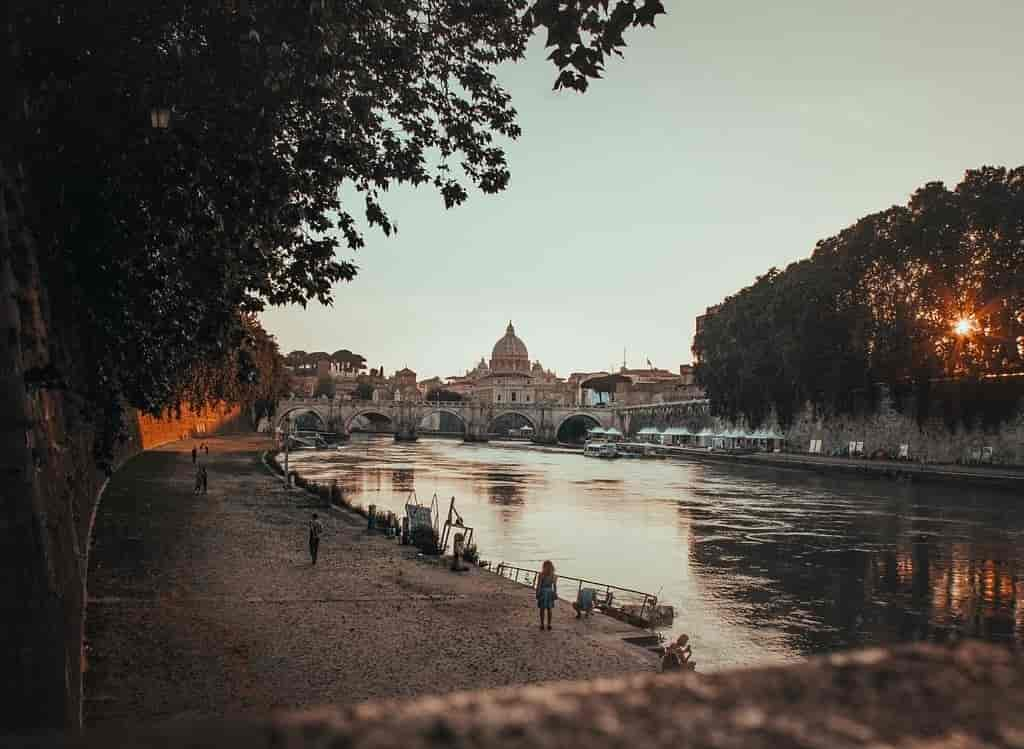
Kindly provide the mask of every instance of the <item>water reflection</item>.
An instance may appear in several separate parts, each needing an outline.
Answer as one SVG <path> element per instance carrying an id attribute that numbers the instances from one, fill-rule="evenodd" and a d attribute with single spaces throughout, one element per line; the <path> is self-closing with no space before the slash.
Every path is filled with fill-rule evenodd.
<path id="1" fill-rule="evenodd" d="M 373 440 L 336 452 L 293 454 L 295 468 L 314 479 L 338 478 L 352 500 L 400 511 L 408 492 L 415 489 L 421 498 L 455 496 L 458 508 L 473 527 L 484 558 L 532 567 L 550 557 L 564 573 L 655 592 L 679 612 L 674 630 L 690 632 L 701 668 L 762 663 L 849 647 L 919 640 L 944 641 L 966 637 L 1024 643 L 1022 552 L 1024 521 L 1014 498 L 1003 494 L 819 476 L 790 471 L 666 461 L 596 461 L 566 451 L 513 449 L 434 440 L 399 446 L 388 440 Z"/>
<path id="2" fill-rule="evenodd" d="M 407 494 L 415 489 L 415 471 L 411 468 L 396 468 L 391 471 L 391 481 L 392 491 Z"/>

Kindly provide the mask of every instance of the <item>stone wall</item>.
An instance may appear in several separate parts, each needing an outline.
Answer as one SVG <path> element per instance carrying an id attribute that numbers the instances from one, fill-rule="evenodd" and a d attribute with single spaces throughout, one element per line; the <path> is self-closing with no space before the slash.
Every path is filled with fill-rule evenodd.
<path id="1" fill-rule="evenodd" d="M 919 426 L 914 414 L 897 412 L 888 399 L 883 399 L 875 414 L 825 417 L 806 407 L 786 432 L 789 450 L 806 451 L 811 439 L 822 439 L 822 453 L 845 449 L 851 441 L 863 442 L 865 454 L 870 455 L 878 449 L 896 454 L 901 444 L 908 445 L 911 459 L 934 463 L 955 463 L 968 458 L 973 449 L 993 447 L 993 462 L 1006 465 L 1024 465 L 1024 411 L 1018 408 L 1015 414 L 997 428 L 985 429 L 975 425 L 968 427 L 961 424 L 955 431 L 950 430 L 941 417 L 930 418 Z"/>
<path id="2" fill-rule="evenodd" d="M 883 393 L 875 411 L 849 415 L 826 415 L 807 405 L 788 428 L 782 429 L 773 421 L 761 426 L 774 427 L 785 434 L 787 449 L 793 452 L 807 452 L 811 440 L 822 440 L 822 454 L 845 450 L 851 442 L 863 442 L 865 455 L 879 450 L 896 455 L 901 444 L 909 445 L 910 458 L 933 463 L 957 463 L 969 457 L 972 450 L 990 446 L 993 450 L 993 463 L 1007 465 L 1024 465 L 1024 405 L 1020 404 L 998 427 L 986 429 L 978 425 L 960 425 L 952 431 L 941 416 L 929 418 L 919 425 L 912 409 L 896 410 L 889 395 Z M 686 427 L 695 433 L 706 428 L 720 431 L 745 430 L 749 425 L 715 417 L 705 402 L 634 408 L 619 412 L 624 431 L 632 435 L 644 427 Z"/>
<path id="3" fill-rule="evenodd" d="M 173 441 L 193 437 L 197 437 L 226 429 L 250 427 L 246 413 L 238 406 L 212 406 L 196 410 L 189 406 L 184 406 L 180 414 L 166 413 L 160 419 L 144 414 L 133 415 L 134 425 L 130 427 L 131 454 Z"/>

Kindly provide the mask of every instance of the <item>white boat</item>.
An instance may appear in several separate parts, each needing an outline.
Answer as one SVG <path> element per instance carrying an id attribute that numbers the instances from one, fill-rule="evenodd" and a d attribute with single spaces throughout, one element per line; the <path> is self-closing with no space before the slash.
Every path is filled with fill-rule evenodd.
<path id="1" fill-rule="evenodd" d="M 584 447 L 584 455 L 590 457 L 596 457 L 600 458 L 611 459 L 619 457 L 619 452 L 615 444 L 607 441 L 588 441 Z"/>

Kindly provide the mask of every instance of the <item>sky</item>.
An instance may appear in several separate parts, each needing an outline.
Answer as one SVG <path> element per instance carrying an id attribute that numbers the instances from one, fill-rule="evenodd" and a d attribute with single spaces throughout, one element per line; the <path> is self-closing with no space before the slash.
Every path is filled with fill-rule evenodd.
<path id="1" fill-rule="evenodd" d="M 262 320 L 284 351 L 352 349 L 391 372 L 408 365 L 423 378 L 461 374 L 489 353 L 511 319 L 533 358 L 562 375 L 621 366 L 624 351 L 629 367 L 653 365 L 674 370 L 690 360 L 695 316 L 765 272 L 809 255 L 818 240 L 835 234 L 862 216 L 906 201 L 913 190 L 934 179 L 953 187 L 969 167 L 1024 164 L 1024 43 L 1024 3 L 1014 0 L 803 1 L 724 0 L 711 3 L 671 1 L 656 27 L 628 35 L 625 59 L 613 61 L 585 95 L 550 90 L 556 74 L 537 39 L 526 60 L 498 71 L 520 116 L 523 136 L 506 147 L 513 179 L 505 192 L 492 196 L 473 192 L 468 202 L 448 212 L 434 190 L 391 189 L 383 200 L 399 231 L 394 236 L 368 231 L 366 248 L 344 254 L 361 268 L 355 281 L 334 287 L 334 305 L 269 309 Z"/>

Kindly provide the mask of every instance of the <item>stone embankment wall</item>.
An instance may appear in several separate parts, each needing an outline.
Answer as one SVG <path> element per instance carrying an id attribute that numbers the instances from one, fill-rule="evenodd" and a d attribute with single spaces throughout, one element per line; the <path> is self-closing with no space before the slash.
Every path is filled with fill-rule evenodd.
<path id="1" fill-rule="evenodd" d="M 999 426 L 987 429 L 979 425 L 958 425 L 954 431 L 938 416 L 927 419 L 920 426 L 912 410 L 897 411 L 888 396 L 883 396 L 874 412 L 849 415 L 827 415 L 816 412 L 809 404 L 800 412 L 789 427 L 784 429 L 771 422 L 762 426 L 773 427 L 785 434 L 787 449 L 792 452 L 807 452 L 811 440 L 822 440 L 822 454 L 845 450 L 851 442 L 863 442 L 865 455 L 870 455 L 879 450 L 897 456 L 900 445 L 908 445 L 911 459 L 935 463 L 956 463 L 966 460 L 973 450 L 992 447 L 992 463 L 1007 465 L 1024 465 L 1024 404 L 1019 403 Z M 746 430 L 749 425 L 715 417 L 704 402 L 628 410 L 626 431 L 632 435 L 644 427 L 686 427 L 695 433 L 708 428 L 717 431 Z"/>
<path id="2" fill-rule="evenodd" d="M 179 414 L 169 413 L 157 418 L 144 414 L 135 414 L 129 427 L 130 434 L 126 456 L 122 457 L 122 461 L 142 450 L 150 449 L 168 442 L 191 437 L 197 437 L 219 431 L 242 429 L 251 430 L 251 425 L 246 413 L 238 406 L 227 407 L 217 406 L 194 409 L 185 405 Z"/>
<path id="3" fill-rule="evenodd" d="M 1008 465 L 1024 465 L 1024 412 L 1018 407 L 1016 414 L 996 428 L 986 429 L 976 425 L 967 428 L 961 424 L 952 432 L 941 418 L 930 418 L 919 426 L 913 414 L 899 413 L 884 400 L 876 413 L 868 415 L 826 417 L 814 414 L 811 408 L 805 408 L 786 432 L 788 448 L 794 451 L 806 451 L 811 439 L 822 439 L 822 452 L 827 454 L 834 450 L 842 450 L 853 441 L 864 442 L 864 453 L 871 456 L 877 449 L 896 454 L 900 445 L 908 445 L 911 459 L 934 463 L 955 463 L 967 459 L 973 450 L 991 446 L 993 463 Z"/>

